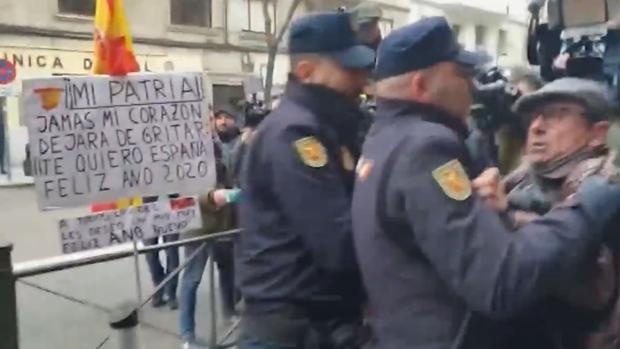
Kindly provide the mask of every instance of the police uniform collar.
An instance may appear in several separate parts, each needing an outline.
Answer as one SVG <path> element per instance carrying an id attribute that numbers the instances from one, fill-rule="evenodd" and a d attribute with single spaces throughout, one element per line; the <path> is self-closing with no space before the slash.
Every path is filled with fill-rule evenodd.
<path id="1" fill-rule="evenodd" d="M 286 97 L 312 111 L 321 121 L 339 128 L 349 126 L 357 121 L 357 117 L 360 112 L 359 107 L 355 102 L 355 100 L 341 93 L 323 86 L 311 84 L 301 84 L 292 74 L 289 78 L 285 92 Z"/>
<path id="2" fill-rule="evenodd" d="M 403 116 L 407 115 L 421 118 L 426 121 L 441 124 L 453 130 L 463 139 L 467 138 L 469 132 L 466 124 L 457 118 L 434 106 L 411 101 L 398 100 L 379 98 L 377 101 L 377 117 L 381 118 L 385 116 Z"/>

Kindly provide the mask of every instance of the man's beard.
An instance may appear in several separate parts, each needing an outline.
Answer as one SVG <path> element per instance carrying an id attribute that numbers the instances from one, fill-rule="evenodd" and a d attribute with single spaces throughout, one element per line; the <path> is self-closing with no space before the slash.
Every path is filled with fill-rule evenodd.
<path id="1" fill-rule="evenodd" d="M 236 127 L 232 127 L 226 129 L 222 131 L 218 131 L 218 137 L 219 137 L 221 141 L 226 143 L 232 140 L 238 136 L 239 135 L 239 131 Z"/>

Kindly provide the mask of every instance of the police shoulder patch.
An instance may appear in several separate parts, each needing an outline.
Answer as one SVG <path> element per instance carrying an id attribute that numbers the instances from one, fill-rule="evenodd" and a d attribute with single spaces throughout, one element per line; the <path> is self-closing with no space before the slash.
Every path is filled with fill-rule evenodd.
<path id="1" fill-rule="evenodd" d="M 318 139 L 312 136 L 308 137 L 302 138 L 294 142 L 295 148 L 303 163 L 309 167 L 318 168 L 324 167 L 328 161 L 327 153 L 325 148 Z"/>
<path id="2" fill-rule="evenodd" d="M 432 172 L 432 176 L 439 185 L 445 194 L 450 198 L 457 201 L 463 201 L 467 199 L 471 196 L 472 192 L 471 182 L 461 163 L 456 158 L 444 164 L 437 168 Z"/>

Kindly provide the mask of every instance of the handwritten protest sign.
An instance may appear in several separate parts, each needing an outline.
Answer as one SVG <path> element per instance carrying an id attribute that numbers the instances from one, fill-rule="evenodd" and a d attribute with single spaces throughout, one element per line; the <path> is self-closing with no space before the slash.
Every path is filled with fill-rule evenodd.
<path id="1" fill-rule="evenodd" d="M 194 229 L 198 229 L 202 226 L 202 222 L 199 209 L 195 198 L 184 198 L 168 201 L 161 201 L 125 209 L 76 218 L 60 220 L 58 224 L 62 250 L 66 254 L 95 249 L 131 242 L 134 238 L 138 240 L 151 238 L 163 235 L 182 233 Z"/>
<path id="2" fill-rule="evenodd" d="M 32 166 L 40 208 L 72 207 L 133 196 L 143 196 L 173 193 L 192 194 L 212 188 L 215 184 L 215 168 L 212 139 L 209 133 L 204 84 L 201 73 L 175 73 L 171 74 L 138 74 L 125 77 L 92 76 L 86 77 L 66 77 L 25 80 L 23 84 L 23 107 L 29 132 Z"/>

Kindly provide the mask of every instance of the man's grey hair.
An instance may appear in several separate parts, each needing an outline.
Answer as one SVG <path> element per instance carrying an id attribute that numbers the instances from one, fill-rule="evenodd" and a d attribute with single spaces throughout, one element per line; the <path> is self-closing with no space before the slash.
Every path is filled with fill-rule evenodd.
<path id="1" fill-rule="evenodd" d="M 408 73 L 389 78 L 376 82 L 375 89 L 375 95 L 378 97 L 390 99 L 409 99 L 409 88 L 413 74 L 413 72 Z"/>

